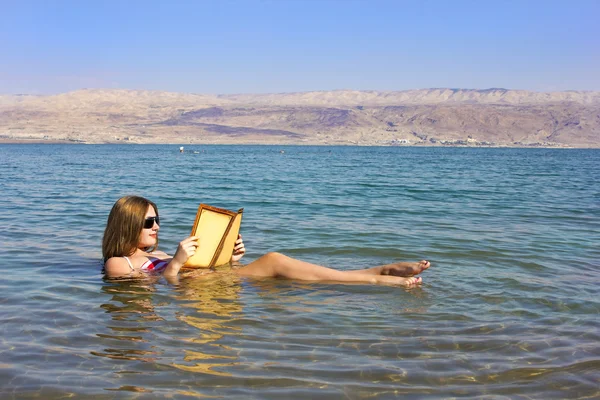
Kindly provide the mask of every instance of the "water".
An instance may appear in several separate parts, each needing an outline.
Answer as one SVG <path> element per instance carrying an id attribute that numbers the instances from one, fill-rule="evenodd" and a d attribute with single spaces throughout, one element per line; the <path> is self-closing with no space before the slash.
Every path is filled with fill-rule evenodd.
<path id="1" fill-rule="evenodd" d="M 600 398 L 600 150 L 237 146 L 188 146 L 185 154 L 172 145 L 1 145 L 0 150 L 0 385 L 0 398 L 57 398 L 94 396 L 98 398 L 339 398 Z M 165 280 L 130 282 L 105 282 L 100 274 L 100 240 L 113 201 L 126 194 L 144 195 L 157 203 L 161 213 L 161 249 L 171 253 L 190 230 L 199 202 L 232 209 L 245 208 L 242 230 L 248 252 L 246 263 L 271 250 L 341 269 L 354 269 L 400 260 L 429 259 L 434 266 L 423 274 L 424 286 L 414 289 L 381 286 L 324 284 L 270 279 L 242 279 L 225 273 L 168 284 Z"/>

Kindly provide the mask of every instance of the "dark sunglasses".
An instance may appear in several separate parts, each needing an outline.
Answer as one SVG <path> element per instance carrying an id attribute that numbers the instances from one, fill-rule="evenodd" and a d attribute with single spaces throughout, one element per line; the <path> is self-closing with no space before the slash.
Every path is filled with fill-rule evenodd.
<path id="1" fill-rule="evenodd" d="M 149 229 L 153 228 L 154 224 L 155 221 L 157 225 L 160 225 L 159 215 L 154 217 L 149 217 L 145 219 L 143 227 L 145 229 Z"/>

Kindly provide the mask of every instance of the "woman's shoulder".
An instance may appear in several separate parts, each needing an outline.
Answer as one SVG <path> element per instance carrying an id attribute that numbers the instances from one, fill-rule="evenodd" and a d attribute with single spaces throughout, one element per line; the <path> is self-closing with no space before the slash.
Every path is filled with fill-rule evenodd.
<path id="1" fill-rule="evenodd" d="M 109 277 L 118 277 L 130 274 L 133 270 L 131 266 L 129 261 L 124 257 L 111 257 L 105 262 L 104 267 L 105 274 Z"/>

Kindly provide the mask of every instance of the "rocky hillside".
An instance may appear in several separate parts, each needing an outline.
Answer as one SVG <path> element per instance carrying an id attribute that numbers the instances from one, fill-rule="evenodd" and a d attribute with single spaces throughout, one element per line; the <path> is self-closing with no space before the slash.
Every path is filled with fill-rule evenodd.
<path id="1" fill-rule="evenodd" d="M 518 146 L 551 146 L 600 147 L 600 92 L 562 92 L 544 93 L 499 89 L 477 90 L 453 89 L 429 89 L 394 92 L 357 91 L 335 91 L 271 94 L 209 95 L 127 90 L 83 90 L 51 96 L 0 96 L 0 142 L 32 141 L 60 141 L 94 143 L 240 143 L 305 144 Z"/>

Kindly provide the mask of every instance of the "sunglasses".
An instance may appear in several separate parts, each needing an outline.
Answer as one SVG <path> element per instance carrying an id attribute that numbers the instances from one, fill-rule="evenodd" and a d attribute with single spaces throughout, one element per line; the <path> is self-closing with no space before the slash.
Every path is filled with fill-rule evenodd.
<path id="1" fill-rule="evenodd" d="M 156 222 L 157 225 L 160 225 L 159 215 L 154 217 L 149 217 L 145 219 L 143 227 L 145 229 L 150 229 L 154 226 L 154 222 Z"/>

